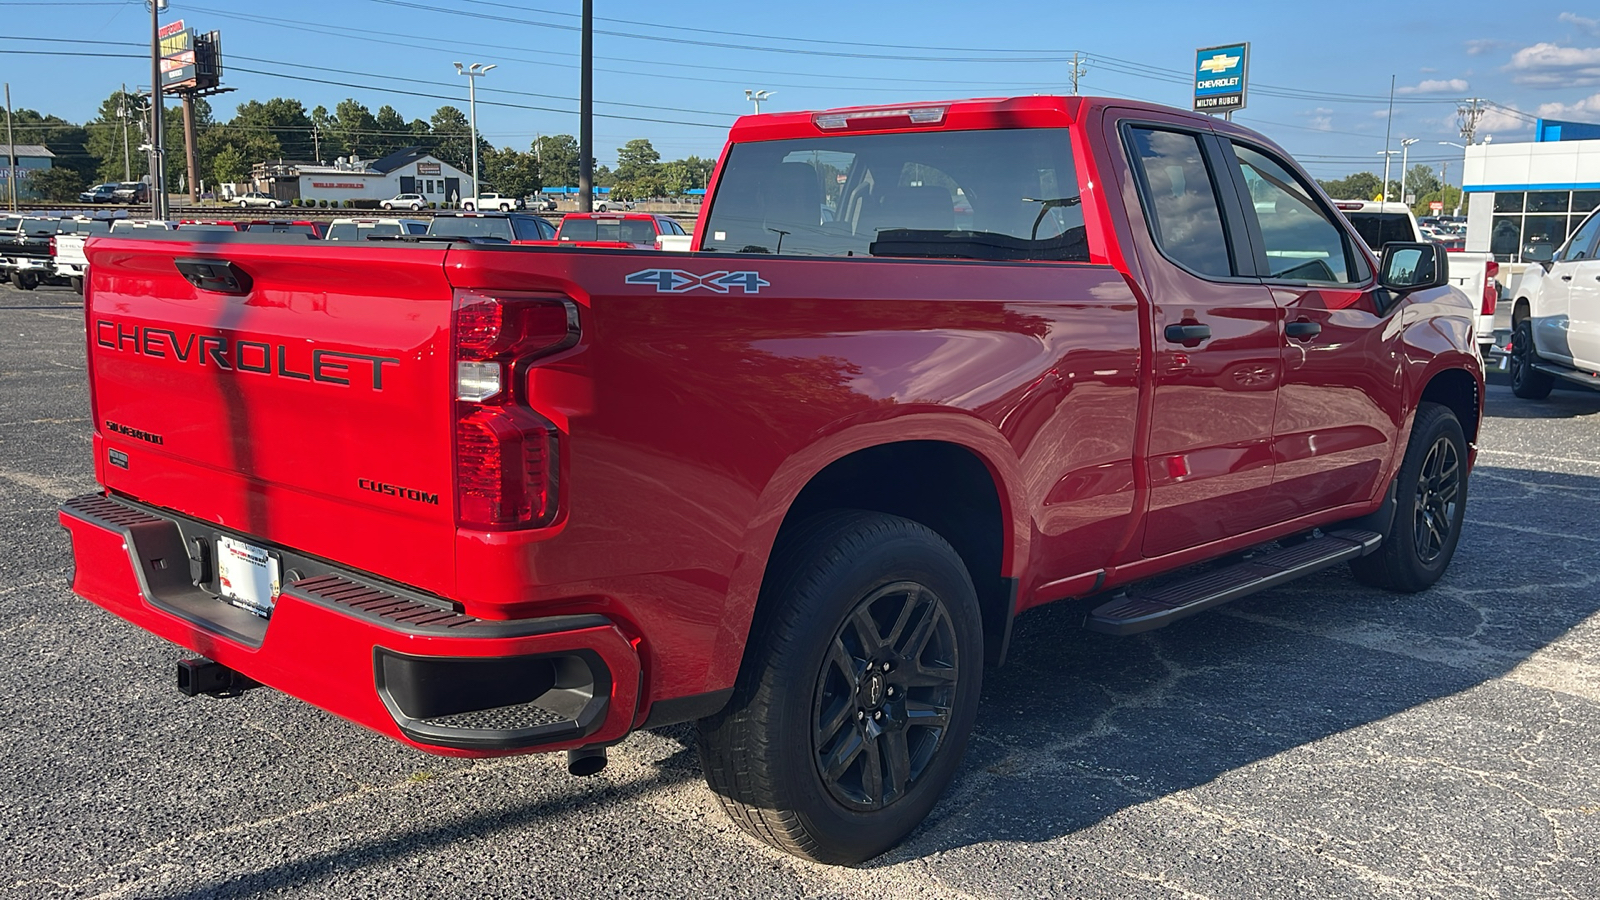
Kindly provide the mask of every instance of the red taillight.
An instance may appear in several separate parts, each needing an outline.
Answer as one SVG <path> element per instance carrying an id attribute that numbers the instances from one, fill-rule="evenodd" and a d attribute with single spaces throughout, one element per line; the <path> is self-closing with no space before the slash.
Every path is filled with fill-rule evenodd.
<path id="1" fill-rule="evenodd" d="M 1481 315 L 1493 315 L 1496 311 L 1498 296 L 1497 274 L 1499 266 L 1497 261 L 1486 261 L 1486 273 L 1480 311 Z"/>
<path id="2" fill-rule="evenodd" d="M 536 398 L 528 397 L 526 369 L 543 358 L 574 345 L 579 338 L 577 306 L 567 298 L 458 291 L 453 328 L 457 521 L 464 527 L 495 530 L 546 527 L 557 518 L 560 430 L 533 409 Z"/>
<path id="3" fill-rule="evenodd" d="M 555 426 L 529 410 L 519 407 L 476 407 L 461 403 L 456 424 L 457 520 L 464 526 L 488 529 L 504 529 L 538 527 L 550 524 L 555 518 L 558 494 L 556 456 L 557 438 Z"/>
<path id="4" fill-rule="evenodd" d="M 51 257 L 57 256 L 57 242 L 55 236 L 51 236 L 48 243 L 48 252 Z"/>

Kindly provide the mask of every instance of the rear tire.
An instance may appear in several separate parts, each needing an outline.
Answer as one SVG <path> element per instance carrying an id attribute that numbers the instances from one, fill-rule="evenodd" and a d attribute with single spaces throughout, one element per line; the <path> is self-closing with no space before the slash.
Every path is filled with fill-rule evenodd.
<path id="1" fill-rule="evenodd" d="M 13 286 L 21 290 L 30 291 L 34 290 L 37 285 L 37 281 L 32 277 L 17 271 L 13 271 L 10 275 L 10 279 Z"/>
<path id="2" fill-rule="evenodd" d="M 1554 377 L 1533 367 L 1539 359 L 1533 339 L 1531 316 L 1518 322 L 1514 330 L 1510 358 L 1510 378 L 1514 395 L 1520 398 L 1537 400 L 1546 398 L 1553 390 Z"/>
<path id="3" fill-rule="evenodd" d="M 81 295 L 84 293 L 84 279 L 80 276 L 74 276 L 69 279 L 69 283 L 72 289 L 77 293 Z"/>
<path id="4" fill-rule="evenodd" d="M 822 863 L 849 864 L 872 858 L 897 844 L 926 817 L 957 771 L 975 717 L 983 665 L 982 627 L 972 580 L 960 557 L 942 537 L 918 523 L 886 514 L 839 510 L 810 519 L 785 536 L 774 553 L 733 697 L 723 711 L 698 723 L 699 749 L 707 781 L 730 817 L 746 832 L 778 849 Z"/>
<path id="5" fill-rule="evenodd" d="M 1459 540 L 1467 500 L 1468 450 L 1461 425 L 1450 408 L 1430 401 L 1419 405 L 1407 450 L 1396 478 L 1397 507 L 1386 538 L 1376 552 L 1350 562 L 1352 573 L 1362 583 L 1402 593 L 1415 593 L 1435 584 L 1449 565 Z"/>

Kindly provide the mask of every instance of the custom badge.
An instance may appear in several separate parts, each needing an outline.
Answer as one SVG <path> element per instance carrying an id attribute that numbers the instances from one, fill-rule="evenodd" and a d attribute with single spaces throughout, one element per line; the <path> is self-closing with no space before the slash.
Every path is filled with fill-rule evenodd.
<path id="1" fill-rule="evenodd" d="M 744 294 L 757 294 L 761 288 L 771 284 L 754 271 L 717 271 L 701 274 L 675 269 L 649 269 L 629 274 L 624 280 L 629 285 L 653 285 L 658 293 L 682 293 L 701 288 L 717 293 L 727 293 L 734 288 L 739 288 Z"/>

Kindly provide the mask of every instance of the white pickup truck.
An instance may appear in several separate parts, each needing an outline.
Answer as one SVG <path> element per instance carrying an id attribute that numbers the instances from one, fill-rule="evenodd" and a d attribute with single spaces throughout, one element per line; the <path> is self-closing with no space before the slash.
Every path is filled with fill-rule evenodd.
<path id="1" fill-rule="evenodd" d="M 1449 283 L 1480 304 L 1475 330 L 1480 351 L 1487 355 L 1494 346 L 1494 320 L 1500 292 L 1498 277 L 1499 266 L 1491 254 L 1451 250 L 1447 254 Z M 1383 245 L 1392 242 L 1419 242 L 1426 241 L 1410 208 L 1405 203 L 1356 200 L 1336 200 L 1335 204 L 1353 225 L 1374 253 L 1381 255 Z"/>
<path id="2" fill-rule="evenodd" d="M 480 210 L 508 212 L 525 207 L 525 202 L 522 198 L 507 196 L 492 192 L 482 192 L 475 198 L 469 198 L 463 201 L 462 205 L 465 210 L 474 211 Z"/>
<path id="3" fill-rule="evenodd" d="M 61 228 L 52 241 L 52 263 L 56 277 L 66 281 L 81 295 L 88 268 L 88 260 L 84 251 L 86 240 L 93 235 L 110 233 L 112 222 L 106 219 L 79 218 L 72 220 L 62 220 Z"/>
<path id="4" fill-rule="evenodd" d="M 1542 399 L 1550 393 L 1557 378 L 1600 390 L 1600 209 L 1596 209 L 1555 252 L 1548 243 L 1528 244 L 1521 255 L 1529 264 L 1516 286 L 1512 318 L 1512 333 L 1506 352 L 1514 395 L 1526 399 Z"/>

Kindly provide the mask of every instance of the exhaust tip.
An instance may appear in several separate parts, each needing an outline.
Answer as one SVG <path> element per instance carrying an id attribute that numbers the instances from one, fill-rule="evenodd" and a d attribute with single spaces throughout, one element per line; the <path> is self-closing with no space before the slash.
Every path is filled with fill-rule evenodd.
<path id="1" fill-rule="evenodd" d="M 567 754 L 567 766 L 570 775 L 578 777 L 587 777 L 597 774 L 606 767 L 608 760 L 606 748 L 601 747 L 570 749 Z"/>

